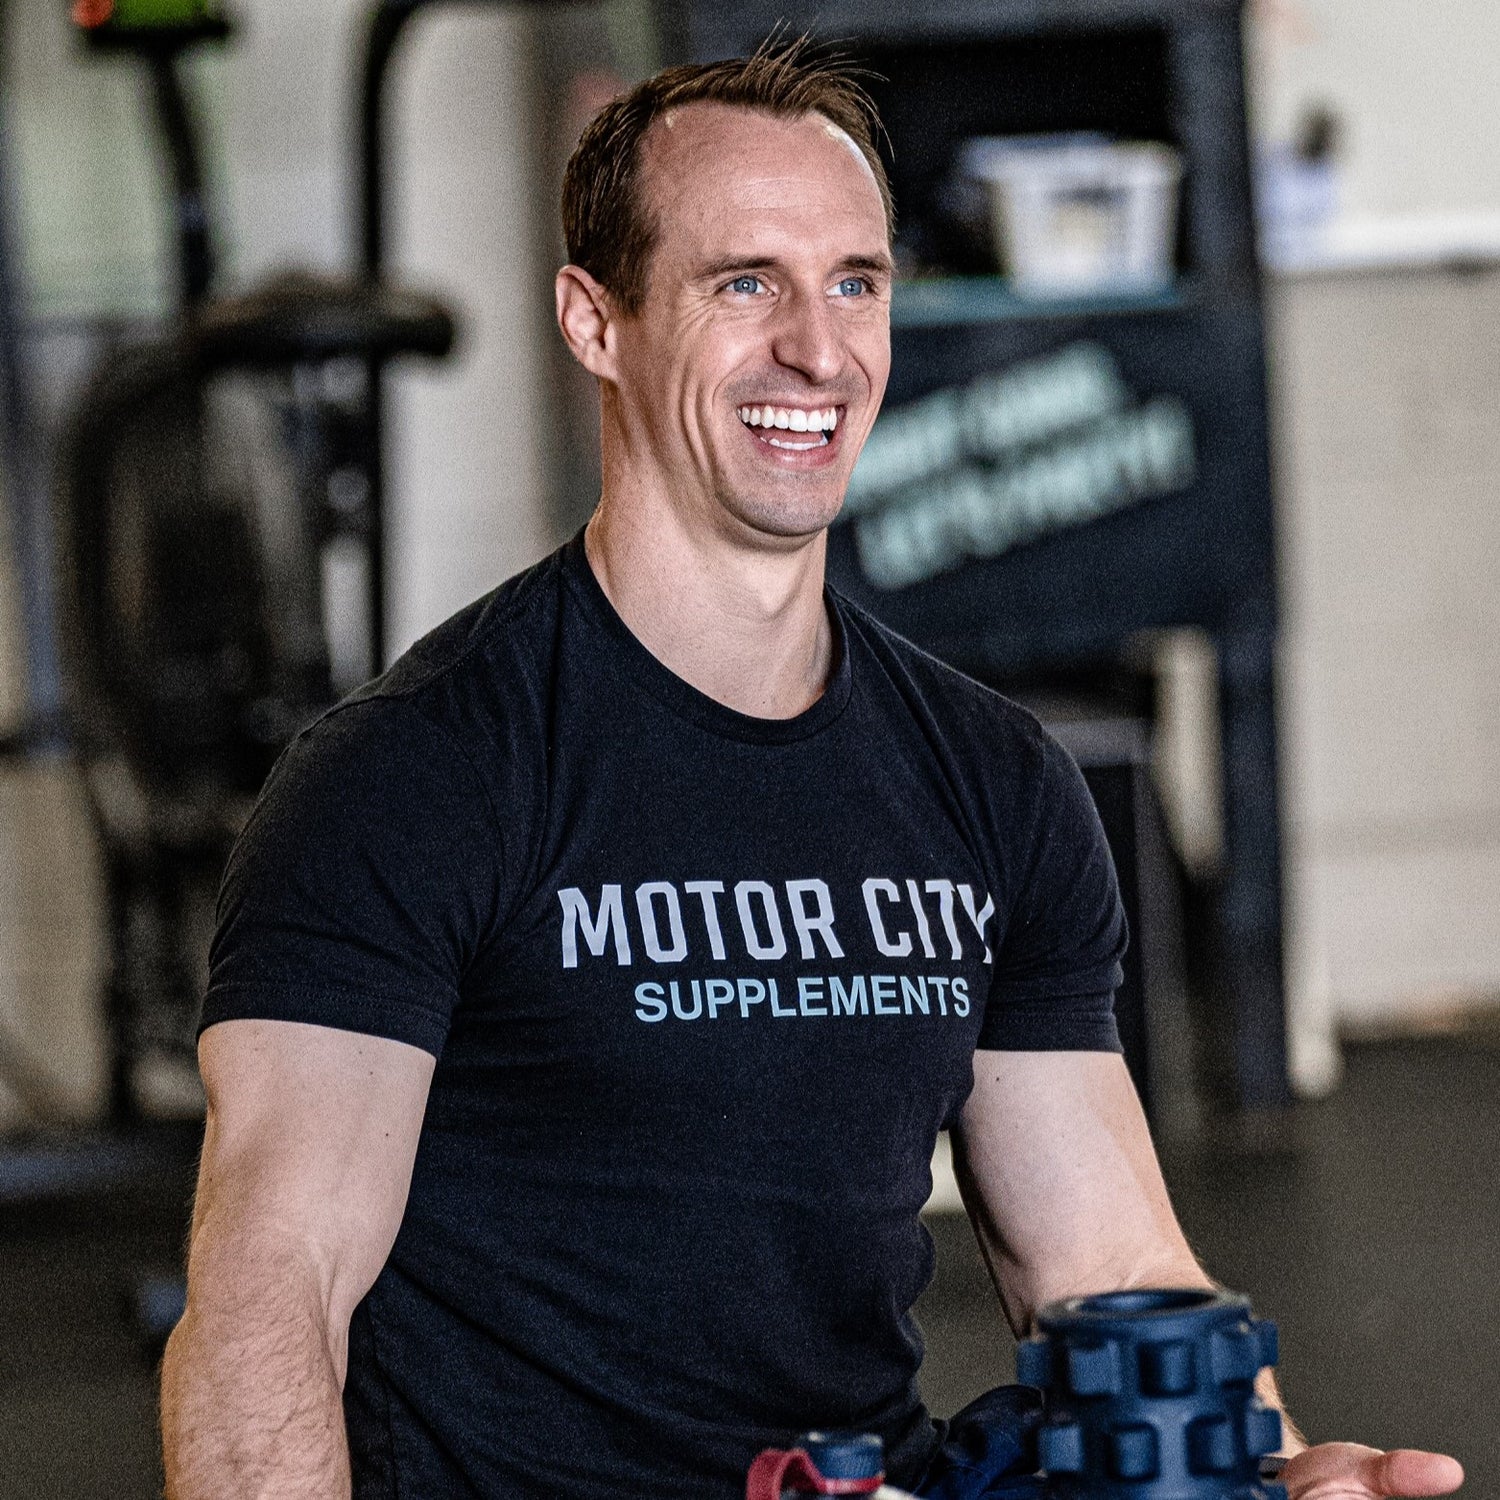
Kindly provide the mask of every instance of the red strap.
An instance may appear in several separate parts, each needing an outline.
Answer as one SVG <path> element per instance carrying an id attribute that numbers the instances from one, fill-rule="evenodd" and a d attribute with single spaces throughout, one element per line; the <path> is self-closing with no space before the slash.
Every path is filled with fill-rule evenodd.
<path id="1" fill-rule="evenodd" d="M 883 1475 L 858 1479 L 825 1478 L 818 1470 L 804 1449 L 789 1450 L 768 1449 L 759 1454 L 753 1462 L 747 1478 L 746 1500 L 781 1500 L 783 1489 L 789 1486 L 804 1493 L 837 1496 L 873 1494 L 883 1483 Z"/>

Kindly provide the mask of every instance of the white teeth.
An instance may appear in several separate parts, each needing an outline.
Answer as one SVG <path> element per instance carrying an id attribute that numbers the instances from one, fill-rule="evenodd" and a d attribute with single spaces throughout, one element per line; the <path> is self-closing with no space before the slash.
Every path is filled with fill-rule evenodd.
<path id="1" fill-rule="evenodd" d="M 738 408 L 739 419 L 748 426 L 780 429 L 802 432 L 830 433 L 836 429 L 838 422 L 838 409 L 834 407 L 810 411 L 799 408 L 777 408 L 769 406 L 749 406 Z"/>

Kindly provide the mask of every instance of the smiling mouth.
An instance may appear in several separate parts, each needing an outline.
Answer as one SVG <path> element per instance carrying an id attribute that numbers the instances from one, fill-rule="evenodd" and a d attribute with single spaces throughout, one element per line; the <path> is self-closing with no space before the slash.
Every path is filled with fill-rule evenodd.
<path id="1" fill-rule="evenodd" d="M 834 406 L 814 409 L 765 405 L 749 405 L 738 407 L 739 418 L 746 427 L 760 430 L 755 435 L 772 447 L 799 452 L 828 446 L 832 441 L 841 416 L 841 408 Z"/>

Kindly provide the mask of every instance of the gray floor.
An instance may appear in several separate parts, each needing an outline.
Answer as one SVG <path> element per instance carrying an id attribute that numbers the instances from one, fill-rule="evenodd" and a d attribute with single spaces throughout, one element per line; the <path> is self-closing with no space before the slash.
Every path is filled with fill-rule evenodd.
<path id="1" fill-rule="evenodd" d="M 1218 1277 L 1250 1295 L 1282 1328 L 1284 1382 L 1290 1403 L 1312 1436 L 1436 1447 L 1457 1453 L 1469 1468 L 1468 1494 L 1489 1495 L 1500 1481 L 1500 1441 L 1488 1419 L 1500 1388 L 1492 1350 L 1500 1346 L 1500 1173 L 1500 1045 L 1479 1037 L 1351 1048 L 1347 1084 L 1335 1099 L 1302 1113 L 1294 1151 L 1217 1153 L 1172 1168 L 1174 1191 L 1188 1233 Z M 187 1215 L 185 1152 L 153 1187 L 108 1197 L 90 1193 L 61 1208 L 0 1209 L 0 1500 L 145 1500 L 160 1493 L 151 1360 L 132 1331 L 126 1298 L 133 1275 L 172 1265 Z M 940 1256 L 938 1277 L 919 1308 L 929 1343 L 926 1386 L 933 1409 L 946 1413 L 1009 1374 L 1011 1347 L 963 1219 L 934 1220 Z"/>
<path id="2" fill-rule="evenodd" d="M 185 1163 L 150 1186 L 116 1194 L 86 1193 L 65 1204 L 41 1208 L 10 1205 L 0 1212 L 0 1495 L 11 1500 L 142 1500 L 161 1494 L 152 1352 L 136 1332 L 130 1299 L 137 1279 L 177 1267 L 183 1242 L 189 1187 Z"/>

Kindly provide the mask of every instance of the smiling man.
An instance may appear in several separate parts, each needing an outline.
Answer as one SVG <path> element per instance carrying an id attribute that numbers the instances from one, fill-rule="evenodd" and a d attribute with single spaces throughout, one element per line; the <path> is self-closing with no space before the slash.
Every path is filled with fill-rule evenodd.
<path id="1" fill-rule="evenodd" d="M 932 1273 L 932 1243 L 919 1222 L 937 1132 L 952 1128 L 968 1201 L 1010 1323 L 1022 1330 L 1050 1297 L 1128 1285 L 1205 1284 L 1171 1213 L 1110 1014 L 1124 932 L 1111 864 L 1079 773 L 1030 717 L 893 636 L 823 585 L 825 538 L 887 383 L 891 208 L 862 95 L 795 48 L 659 75 L 602 111 L 569 163 L 563 203 L 570 262 L 557 276 L 557 321 L 602 393 L 603 491 L 585 534 L 456 616 L 301 737 L 280 763 L 227 871 L 199 1052 L 210 1106 L 191 1248 L 189 1300 L 162 1375 L 168 1494 L 178 1500 L 239 1496 L 731 1500 L 755 1452 L 812 1426 L 878 1431 L 894 1481 L 945 1496 L 986 1493 L 993 1475 L 963 1469 L 917 1395 L 921 1345 L 909 1311 Z M 1298 1497 L 1441 1493 L 1458 1482 L 1450 1459 L 1329 1444 L 1292 1459 L 1286 1475 Z M 1002 1390 L 959 1425 L 1022 1468 L 1029 1400 Z"/>

